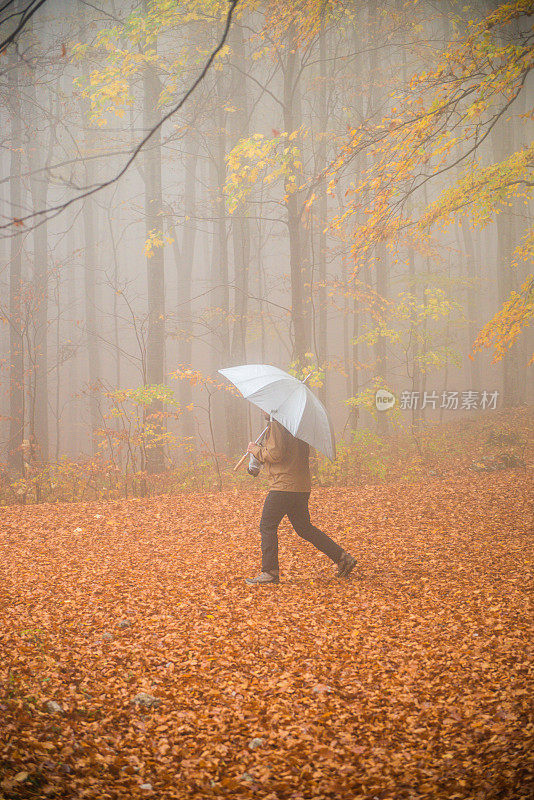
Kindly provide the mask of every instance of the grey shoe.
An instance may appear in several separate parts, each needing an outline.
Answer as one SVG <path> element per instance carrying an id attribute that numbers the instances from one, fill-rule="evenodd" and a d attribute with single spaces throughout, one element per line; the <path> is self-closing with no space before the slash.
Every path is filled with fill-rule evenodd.
<path id="1" fill-rule="evenodd" d="M 348 577 L 356 565 L 356 559 L 351 555 L 345 551 L 343 551 L 340 561 L 338 562 L 338 566 L 337 577 Z"/>
<path id="2" fill-rule="evenodd" d="M 277 574 L 273 574 L 269 572 L 262 572 L 254 578 L 245 578 L 246 583 L 250 586 L 259 585 L 279 585 L 279 578 Z"/>

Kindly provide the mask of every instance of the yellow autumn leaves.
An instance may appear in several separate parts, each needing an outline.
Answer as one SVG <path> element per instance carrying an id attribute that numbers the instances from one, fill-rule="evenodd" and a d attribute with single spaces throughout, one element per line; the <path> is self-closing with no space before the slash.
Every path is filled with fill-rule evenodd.
<path id="1" fill-rule="evenodd" d="M 228 174 L 224 189 L 228 205 L 229 213 L 233 213 L 257 185 L 260 178 L 262 184 L 270 184 L 280 178 L 284 178 L 284 189 L 286 197 L 296 191 L 298 178 L 302 175 L 302 156 L 300 147 L 294 142 L 300 137 L 304 138 L 308 131 L 302 127 L 290 132 L 282 132 L 269 138 L 260 133 L 239 141 L 226 157 Z"/>
<path id="2" fill-rule="evenodd" d="M 155 229 L 151 229 L 145 242 L 144 251 L 146 258 L 152 258 L 156 249 L 164 247 L 166 244 L 170 244 L 174 242 L 174 239 L 163 232 L 163 231 Z"/>

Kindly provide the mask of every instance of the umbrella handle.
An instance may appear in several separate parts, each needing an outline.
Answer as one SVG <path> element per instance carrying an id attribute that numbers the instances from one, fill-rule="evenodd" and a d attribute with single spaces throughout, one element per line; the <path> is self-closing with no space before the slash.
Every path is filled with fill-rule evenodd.
<path id="1" fill-rule="evenodd" d="M 238 463 L 234 466 L 233 471 L 237 471 L 237 470 L 242 464 L 245 460 L 247 456 L 248 454 L 249 456 L 248 450 L 241 458 Z"/>
<path id="2" fill-rule="evenodd" d="M 242 464 L 245 460 L 249 454 L 248 451 L 247 451 L 238 462 L 233 469 L 233 471 L 236 471 Z M 263 437 L 268 429 L 269 426 L 266 426 L 265 428 L 257 438 L 255 441 L 256 444 L 260 442 Z"/>

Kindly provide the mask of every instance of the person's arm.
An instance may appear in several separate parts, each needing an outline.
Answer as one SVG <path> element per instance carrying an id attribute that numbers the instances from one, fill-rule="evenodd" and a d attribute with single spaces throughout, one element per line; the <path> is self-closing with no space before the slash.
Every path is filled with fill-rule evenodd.
<path id="1" fill-rule="evenodd" d="M 267 439 L 264 445 L 250 444 L 248 450 L 262 463 L 277 463 L 284 459 L 286 451 L 286 440 L 285 429 L 273 420 L 269 430 Z"/>

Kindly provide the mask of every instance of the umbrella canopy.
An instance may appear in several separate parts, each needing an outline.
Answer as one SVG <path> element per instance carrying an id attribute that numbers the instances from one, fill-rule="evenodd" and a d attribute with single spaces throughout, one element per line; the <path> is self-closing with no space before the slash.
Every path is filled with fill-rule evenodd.
<path id="1" fill-rule="evenodd" d="M 269 365 L 253 364 L 222 369 L 218 371 L 234 384 L 244 397 L 274 418 L 294 436 L 304 441 L 324 454 L 332 461 L 336 458 L 333 428 L 326 409 L 306 384 L 278 368 Z"/>

